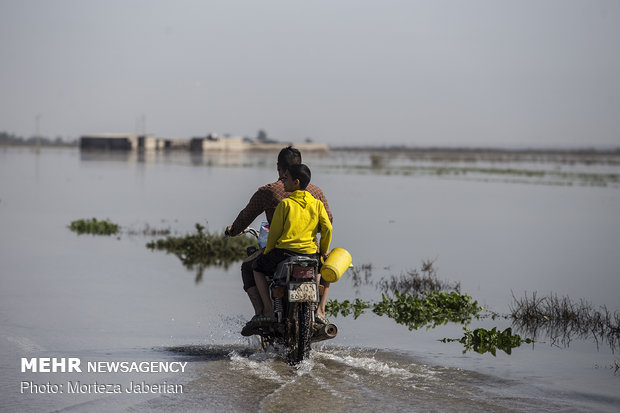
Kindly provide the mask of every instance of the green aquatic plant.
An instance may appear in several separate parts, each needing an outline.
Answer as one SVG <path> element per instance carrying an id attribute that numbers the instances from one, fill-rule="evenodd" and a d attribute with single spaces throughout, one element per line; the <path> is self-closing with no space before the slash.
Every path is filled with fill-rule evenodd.
<path id="1" fill-rule="evenodd" d="M 438 280 L 434 260 L 425 260 L 419 269 L 410 270 L 405 274 L 388 278 L 382 278 L 377 282 L 372 282 L 372 264 L 367 264 L 357 268 L 351 274 L 354 286 L 357 290 L 361 284 L 368 284 L 373 285 L 382 292 L 382 300 L 377 302 L 364 301 L 358 298 L 353 301 L 347 300 L 340 302 L 336 300 L 331 300 L 327 303 L 326 312 L 332 316 L 347 316 L 353 313 L 355 320 L 369 308 L 374 313 L 381 316 L 385 315 L 399 323 L 405 325 L 411 330 L 422 327 L 433 328 L 439 325 L 451 322 L 467 324 L 474 318 L 480 318 L 483 308 L 467 294 L 460 294 L 460 284 Z"/>
<path id="2" fill-rule="evenodd" d="M 331 299 L 326 306 L 326 312 L 333 317 L 340 315 L 347 316 L 353 312 L 355 319 L 368 308 L 372 308 L 372 312 L 380 316 L 385 315 L 406 326 L 411 330 L 418 329 L 422 327 L 432 328 L 450 322 L 468 324 L 474 317 L 479 318 L 483 309 L 467 294 L 462 294 L 455 292 L 447 292 L 439 291 L 423 292 L 417 296 L 396 291 L 392 297 L 383 293 L 381 302 L 371 303 L 357 298 L 353 303 L 348 300 L 340 302 Z"/>
<path id="3" fill-rule="evenodd" d="M 332 316 L 336 316 L 339 314 L 343 316 L 349 316 L 353 311 L 354 319 L 357 319 L 366 309 L 371 307 L 370 303 L 357 298 L 352 304 L 348 299 L 341 302 L 334 300 L 330 300 L 326 305 L 326 312 Z"/>
<path id="4" fill-rule="evenodd" d="M 510 355 L 513 348 L 519 347 L 523 343 L 533 343 L 534 340 L 527 338 L 523 339 L 517 334 L 512 334 L 511 327 L 499 332 L 494 326 L 490 331 L 483 328 L 479 328 L 472 331 L 464 327 L 464 336 L 459 339 L 453 339 L 445 338 L 438 341 L 445 342 L 459 342 L 464 345 L 463 354 L 472 350 L 478 353 L 483 354 L 488 352 L 495 356 L 498 349 Z"/>
<path id="5" fill-rule="evenodd" d="M 73 220 L 69 226 L 70 230 L 80 235 L 82 234 L 105 235 L 112 235 L 118 233 L 120 230 L 120 226 L 107 220 L 99 220 L 95 218 L 89 219 L 91 220 L 85 219 Z"/>
<path id="6" fill-rule="evenodd" d="M 197 267 L 197 277 L 196 282 L 200 281 L 205 268 L 211 266 L 220 266 L 227 268 L 232 263 L 240 260 L 246 257 L 246 248 L 252 246 L 257 246 L 256 240 L 247 236 L 229 237 L 222 233 L 214 234 L 204 231 L 205 227 L 198 223 L 195 225 L 196 232 L 181 237 L 171 236 L 147 243 L 147 248 L 154 250 L 162 250 L 177 256 L 185 267 L 191 270 Z"/>
<path id="7" fill-rule="evenodd" d="M 395 292 L 393 298 L 383 293 L 381 301 L 373 306 L 373 312 L 379 315 L 385 315 L 406 326 L 411 330 L 423 327 L 431 328 L 450 322 L 468 324 L 473 317 L 479 317 L 483 308 L 467 294 L 461 294 L 457 292 L 433 291 L 429 292 L 422 292 L 419 297 L 403 293 Z"/>

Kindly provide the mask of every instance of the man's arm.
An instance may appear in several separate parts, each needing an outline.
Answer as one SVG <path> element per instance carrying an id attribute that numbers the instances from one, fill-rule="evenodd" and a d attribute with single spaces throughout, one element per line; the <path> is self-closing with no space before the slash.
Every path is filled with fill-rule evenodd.
<path id="1" fill-rule="evenodd" d="M 312 185 L 312 190 L 311 192 L 314 197 L 322 202 L 324 206 L 326 212 L 328 216 L 330 222 L 333 222 L 333 216 L 327 201 L 326 197 L 323 192 L 318 186 L 314 185 Z"/>
<path id="2" fill-rule="evenodd" d="M 333 228 L 323 203 L 321 202 L 319 206 L 319 219 L 321 235 L 320 244 L 320 253 L 324 256 L 328 253 L 331 241 Z"/>
<path id="3" fill-rule="evenodd" d="M 241 234 L 243 230 L 247 228 L 265 209 L 266 199 L 263 188 L 259 188 L 250 199 L 246 207 L 242 210 L 240 212 L 231 226 L 227 230 L 231 236 L 236 236 Z"/>

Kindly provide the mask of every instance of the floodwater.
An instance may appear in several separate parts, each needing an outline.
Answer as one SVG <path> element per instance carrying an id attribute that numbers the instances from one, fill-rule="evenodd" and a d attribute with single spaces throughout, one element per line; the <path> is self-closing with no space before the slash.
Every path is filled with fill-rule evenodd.
<path id="1" fill-rule="evenodd" d="M 82 154 L 76 149 L 0 148 L 0 411 L 106 411 L 201 411 L 278 412 L 291 410 L 332 412 L 417 411 L 620 411 L 620 381 L 618 348 L 590 337 L 535 337 L 537 342 L 494 355 L 465 352 L 460 342 L 442 343 L 441 338 L 461 338 L 464 326 L 453 324 L 411 331 L 390 319 L 367 313 L 359 317 L 331 317 L 340 329 L 337 339 L 315 345 L 309 361 L 290 367 L 277 350 L 261 351 L 255 339 L 241 337 L 239 332 L 252 311 L 241 285 L 238 266 L 208 268 L 198 283 L 195 271 L 184 268 L 175 256 L 147 249 L 143 227 L 168 228 L 180 235 L 192 231 L 196 222 L 218 232 L 233 220 L 257 187 L 275 179 L 274 154 L 204 158 L 183 154 Z M 367 154 L 335 152 L 328 155 L 304 158 L 313 171 L 313 182 L 324 189 L 334 216 L 333 246 L 349 249 L 356 265 L 373 264 L 369 282 L 360 286 L 348 273 L 332 288 L 331 299 L 381 299 L 371 282 L 416 268 L 425 260 L 434 260 L 439 279 L 461 283 L 461 290 L 495 313 L 507 314 L 514 296 L 555 294 L 619 312 L 620 269 L 620 190 L 613 179 L 605 186 L 583 179 L 583 173 L 619 174 L 618 165 L 511 164 L 510 169 L 544 169 L 557 172 L 545 178 L 505 174 L 490 175 L 484 168 L 449 174 L 415 166 L 415 161 L 401 158 L 373 161 Z M 119 237 L 78 236 L 67 228 L 72 220 L 95 217 L 110 220 L 124 227 Z M 22 372 L 21 360 L 48 357 L 80 359 L 82 372 Z M 176 365 L 185 362 L 183 371 L 87 371 L 93 362 Z M 475 319 L 467 328 L 509 328 L 509 319 Z M 131 382 L 153 386 L 155 392 L 124 391 Z M 119 387 L 119 393 L 100 392 L 94 382 L 106 389 Z M 390 170 L 388 166 L 410 167 L 414 169 Z"/>

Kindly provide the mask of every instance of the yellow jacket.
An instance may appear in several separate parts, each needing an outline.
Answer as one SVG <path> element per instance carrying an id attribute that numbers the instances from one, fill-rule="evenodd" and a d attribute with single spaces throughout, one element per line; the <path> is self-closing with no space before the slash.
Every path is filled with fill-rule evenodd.
<path id="1" fill-rule="evenodd" d="M 268 238 L 264 253 L 266 254 L 274 248 L 285 249 L 304 254 L 310 254 L 318 252 L 315 240 L 320 224 L 320 252 L 324 254 L 328 253 L 332 235 L 332 226 L 322 202 L 316 199 L 307 191 L 298 190 L 293 192 L 289 197 L 282 200 L 277 206 L 272 219 L 269 231 Z"/>

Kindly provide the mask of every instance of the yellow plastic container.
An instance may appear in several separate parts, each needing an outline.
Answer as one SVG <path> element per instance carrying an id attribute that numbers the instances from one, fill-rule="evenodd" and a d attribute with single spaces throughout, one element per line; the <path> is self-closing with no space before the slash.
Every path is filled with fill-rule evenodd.
<path id="1" fill-rule="evenodd" d="M 323 279 L 329 282 L 337 282 L 347 269 L 351 266 L 352 258 L 349 252 L 342 248 L 334 248 L 330 253 L 327 259 L 321 269 L 321 275 Z"/>

